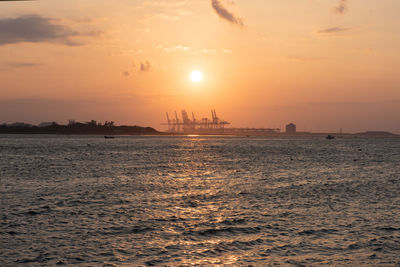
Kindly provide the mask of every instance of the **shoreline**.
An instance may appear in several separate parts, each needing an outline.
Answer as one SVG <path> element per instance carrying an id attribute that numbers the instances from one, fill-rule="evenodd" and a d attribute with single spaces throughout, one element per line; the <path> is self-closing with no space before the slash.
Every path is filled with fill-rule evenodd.
<path id="1" fill-rule="evenodd" d="M 114 133 L 110 132 L 104 133 L 82 133 L 38 132 L 0 132 L 0 136 L 11 135 L 23 135 L 25 136 L 30 135 L 37 136 L 41 135 L 56 136 L 96 136 L 105 138 L 109 136 L 117 137 L 142 136 L 153 136 L 188 137 L 236 137 L 255 138 L 259 137 L 280 138 L 325 138 L 329 135 L 334 136 L 334 139 L 375 138 L 381 138 L 400 139 L 400 135 L 388 132 L 382 133 L 367 132 L 361 133 L 310 133 L 288 134 L 284 133 L 274 134 L 253 134 L 239 133 L 235 134 L 229 133 L 170 133 L 166 132 L 148 133 Z"/>

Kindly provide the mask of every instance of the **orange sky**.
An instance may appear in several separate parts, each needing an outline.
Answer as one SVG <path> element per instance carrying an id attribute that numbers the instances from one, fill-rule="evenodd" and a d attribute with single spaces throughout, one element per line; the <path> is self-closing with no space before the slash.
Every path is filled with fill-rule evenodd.
<path id="1" fill-rule="evenodd" d="M 400 133 L 400 21 L 398 17 L 399 0 L 349 0 L 345 1 L 325 0 L 271 1 L 267 0 L 237 1 L 209 0 L 117 0 L 40 0 L 19 2 L 0 2 L 0 123 L 18 121 L 34 123 L 53 121 L 65 124 L 69 118 L 79 121 L 98 120 L 114 120 L 118 124 L 135 124 L 163 129 L 160 123 L 164 122 L 165 112 L 184 109 L 195 112 L 198 117 L 211 116 L 210 109 L 217 109 L 217 115 L 238 127 L 281 127 L 290 122 L 296 123 L 299 130 L 324 131 L 337 131 L 341 128 L 347 132 L 371 130 L 386 130 Z M 189 78 L 190 72 L 197 69 L 203 73 L 203 81 L 194 84 Z"/>

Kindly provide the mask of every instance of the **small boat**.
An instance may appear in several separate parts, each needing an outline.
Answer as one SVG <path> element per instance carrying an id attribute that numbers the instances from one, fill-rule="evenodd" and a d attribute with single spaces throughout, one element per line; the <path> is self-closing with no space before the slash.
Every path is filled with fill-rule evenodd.
<path id="1" fill-rule="evenodd" d="M 107 139 L 114 139 L 116 137 L 112 136 L 106 136 L 105 134 L 104 138 Z"/>
<path id="2" fill-rule="evenodd" d="M 335 137 L 331 135 L 327 135 L 326 138 L 326 139 L 330 140 L 335 139 Z"/>

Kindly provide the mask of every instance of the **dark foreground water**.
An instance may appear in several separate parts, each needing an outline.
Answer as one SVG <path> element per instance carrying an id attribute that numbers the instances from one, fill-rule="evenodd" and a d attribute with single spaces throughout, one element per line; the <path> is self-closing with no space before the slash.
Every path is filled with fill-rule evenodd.
<path id="1" fill-rule="evenodd" d="M 349 139 L 345 140 L 241 138 L 229 137 L 121 137 L 114 139 L 83 136 L 29 136 L 0 136 L 0 175 L 1 179 L 0 234 L 0 266 L 49 266 L 62 265 L 85 266 L 131 266 L 144 265 L 179 266 L 220 264 L 231 265 L 337 265 L 400 265 L 400 139 Z"/>

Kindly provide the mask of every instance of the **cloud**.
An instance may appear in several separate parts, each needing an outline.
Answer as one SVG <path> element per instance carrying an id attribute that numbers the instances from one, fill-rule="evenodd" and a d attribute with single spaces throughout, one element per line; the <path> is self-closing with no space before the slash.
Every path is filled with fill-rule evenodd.
<path id="1" fill-rule="evenodd" d="M 16 68 L 20 68 L 33 67 L 42 66 L 43 64 L 31 62 L 11 62 L 7 64 L 9 67 Z"/>
<path id="2" fill-rule="evenodd" d="M 288 55 L 290 56 L 286 56 L 285 58 L 290 60 L 303 62 L 307 62 L 314 61 L 322 59 L 323 58 L 317 57 L 302 56 L 292 55 Z"/>
<path id="3" fill-rule="evenodd" d="M 339 0 L 339 1 L 338 5 L 334 8 L 334 12 L 340 15 L 344 14 L 346 12 L 347 8 L 347 0 Z"/>
<path id="4" fill-rule="evenodd" d="M 81 45 L 81 43 L 76 42 L 71 38 L 83 36 L 94 36 L 99 34 L 95 32 L 83 33 L 74 30 L 66 26 L 57 23 L 57 20 L 36 15 L 25 15 L 14 18 L 6 18 L 0 19 L 0 45 L 14 44 L 24 42 L 30 42 L 34 43 L 45 42 L 58 43 L 70 46 Z"/>
<path id="5" fill-rule="evenodd" d="M 30 68 L 34 68 L 43 66 L 44 64 L 33 62 L 2 62 L 4 63 L 0 63 L 0 72 L 4 71 L 8 71 L 12 70 Z"/>
<path id="6" fill-rule="evenodd" d="M 165 11 L 150 15 L 145 16 L 143 19 L 144 20 L 153 20 L 151 19 L 160 20 L 178 20 L 182 18 L 183 17 L 187 17 L 192 15 L 194 14 L 190 11 L 186 9 L 175 9 L 165 12 Z"/>
<path id="7" fill-rule="evenodd" d="M 224 7 L 220 0 L 211 0 L 211 5 L 213 9 L 220 18 L 225 20 L 233 24 L 240 26 L 244 26 L 243 20 L 239 17 L 238 17 L 230 11 Z"/>
<path id="8" fill-rule="evenodd" d="M 196 49 L 192 47 L 179 44 L 177 45 L 165 45 L 161 44 L 156 46 L 156 48 L 160 49 L 167 53 L 180 52 L 188 53 L 192 55 L 214 55 L 219 53 L 224 54 L 231 54 L 233 51 L 230 49 L 220 49 L 210 48 Z"/>
<path id="9" fill-rule="evenodd" d="M 222 49 L 222 51 L 221 49 L 222 53 L 227 54 L 231 54 L 233 52 L 232 49 Z"/>
<path id="10" fill-rule="evenodd" d="M 168 6 L 168 7 L 170 6 L 174 7 L 186 5 L 188 2 L 188 0 L 182 0 L 173 1 L 169 0 L 168 2 L 164 1 L 146 1 L 141 5 L 146 6 L 159 6 L 163 7 Z"/>
<path id="11" fill-rule="evenodd" d="M 162 45 L 158 45 L 157 48 L 161 49 L 168 53 L 179 51 L 182 51 L 187 52 L 191 50 L 191 48 L 187 46 L 181 45 L 166 46 Z"/>
<path id="12" fill-rule="evenodd" d="M 321 34 L 333 34 L 345 32 L 350 30 L 348 28 L 338 27 L 330 27 L 332 28 L 328 28 L 320 30 L 316 33 Z"/>
<path id="13" fill-rule="evenodd" d="M 151 70 L 152 66 L 152 65 L 150 61 L 146 60 L 146 61 L 140 63 L 140 72 L 147 72 Z"/>

